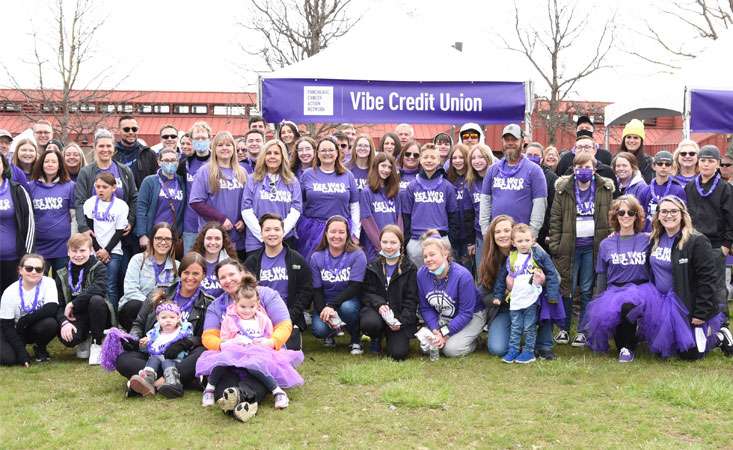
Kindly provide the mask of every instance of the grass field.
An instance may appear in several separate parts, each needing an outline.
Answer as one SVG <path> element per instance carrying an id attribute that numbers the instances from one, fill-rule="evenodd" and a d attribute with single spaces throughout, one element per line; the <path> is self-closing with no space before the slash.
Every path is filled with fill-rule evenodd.
<path id="1" fill-rule="evenodd" d="M 352 448 L 733 448 L 733 359 L 725 359 L 719 350 L 700 362 L 662 361 L 642 352 L 632 364 L 620 365 L 614 358 L 564 346 L 557 349 L 559 360 L 525 366 L 504 364 L 485 353 L 485 346 L 468 358 L 432 362 L 416 356 L 401 364 L 373 355 L 349 356 L 343 339 L 335 351 L 323 349 L 314 338 L 306 339 L 306 360 L 301 370 L 307 384 L 290 392 L 291 406 L 285 411 L 273 410 L 271 397 L 262 404 L 256 417 L 244 425 L 217 410 L 200 408 L 200 392 L 188 391 L 181 400 L 122 398 L 123 378 L 76 360 L 72 352 L 54 344 L 50 349 L 55 361 L 29 368 L 0 368 L 0 449 L 88 448 Z"/>

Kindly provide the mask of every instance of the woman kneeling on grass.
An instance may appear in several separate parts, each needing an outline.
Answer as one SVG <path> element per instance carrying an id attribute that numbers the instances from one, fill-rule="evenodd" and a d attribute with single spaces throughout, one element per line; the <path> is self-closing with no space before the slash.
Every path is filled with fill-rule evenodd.
<path id="1" fill-rule="evenodd" d="M 58 331 L 58 323 L 55 318 L 58 305 L 58 298 L 56 286 L 51 278 L 43 276 L 46 262 L 42 256 L 34 254 L 26 254 L 20 260 L 18 281 L 14 282 L 3 292 L 0 302 L 0 365 L 21 365 L 29 367 L 30 357 L 26 350 L 26 345 L 33 344 L 36 362 L 42 362 L 50 359 L 46 346 L 55 336 Z"/>
<path id="2" fill-rule="evenodd" d="M 322 239 L 311 256 L 310 263 L 313 279 L 314 310 L 312 316 L 312 331 L 314 336 L 323 339 L 325 347 L 335 347 L 335 337 L 343 327 L 347 330 L 351 337 L 349 348 L 352 355 L 362 355 L 359 315 L 361 307 L 360 297 L 362 292 L 366 265 L 366 256 L 352 237 L 347 220 L 343 217 L 337 215 L 330 218 L 326 223 Z"/>
<path id="3" fill-rule="evenodd" d="M 256 414 L 259 402 L 263 400 L 269 391 L 263 383 L 244 369 L 228 366 L 223 368 L 217 377 L 214 394 L 218 406 L 226 413 L 231 413 L 240 421 L 247 421 Z M 249 274 L 239 261 L 228 259 L 218 263 L 217 275 L 224 293 L 208 306 L 206 313 L 202 341 L 207 350 L 221 350 L 221 327 L 228 306 L 233 304 L 244 278 Z M 274 289 L 257 285 L 256 289 L 260 304 L 273 326 L 269 341 L 273 349 L 278 350 L 286 343 L 292 331 L 292 324 L 286 304 Z"/>
<path id="4" fill-rule="evenodd" d="M 427 326 L 433 333 L 434 344 L 448 357 L 458 357 L 467 355 L 475 350 L 478 338 L 486 321 L 486 310 L 478 295 L 477 289 L 469 271 L 452 260 L 450 247 L 441 237 L 437 230 L 430 229 L 421 238 L 421 244 L 425 265 L 418 270 L 417 277 L 420 307 L 420 312 Z"/>
<path id="5" fill-rule="evenodd" d="M 142 351 L 146 344 L 140 340 L 154 327 L 156 320 L 156 307 L 166 302 L 174 303 L 180 308 L 182 320 L 191 323 L 192 335 L 173 344 L 162 354 L 169 359 L 175 359 L 182 351 L 188 354 L 175 364 L 180 383 L 184 387 L 200 388 L 198 381 L 195 377 L 195 367 L 197 359 L 204 351 L 201 340 L 204 328 L 204 319 L 208 306 L 213 300 L 201 287 L 205 272 L 206 262 L 202 256 L 194 252 L 190 252 L 184 256 L 178 269 L 179 280 L 164 290 L 160 289 L 154 291 L 149 298 L 144 301 L 130 331 L 133 338 L 129 343 L 122 345 L 127 350 L 118 355 L 113 366 L 120 374 L 128 380 L 146 367 L 147 355 Z M 176 384 L 173 379 L 167 380 L 163 376 L 154 382 L 154 386 L 173 397 L 182 395 L 182 389 L 161 388 L 167 384 Z M 127 396 L 133 396 L 137 393 L 128 385 Z"/>
<path id="6" fill-rule="evenodd" d="M 381 249 L 378 257 L 367 266 L 364 284 L 363 306 L 360 315 L 360 324 L 362 329 L 372 340 L 372 350 L 377 352 L 381 350 L 382 336 L 386 337 L 387 355 L 396 360 L 404 360 L 409 352 L 409 340 L 416 330 L 416 311 L 418 302 L 417 283 L 417 269 L 404 252 L 404 236 L 398 225 L 385 225 L 379 237 Z"/>
<path id="7" fill-rule="evenodd" d="M 652 221 L 651 245 L 647 253 L 650 277 L 657 292 L 645 299 L 643 304 L 629 313 L 628 317 L 630 321 L 638 320 L 638 333 L 644 338 L 652 352 L 664 358 L 675 355 L 683 359 L 698 359 L 704 357 L 706 353 L 719 346 L 727 356 L 733 354 L 733 339 L 729 330 L 721 325 L 725 319 L 724 314 L 719 312 L 715 294 L 717 271 L 710 257 L 711 245 L 707 237 L 694 230 L 691 218 L 683 201 L 675 196 L 667 196 L 662 199 Z"/>

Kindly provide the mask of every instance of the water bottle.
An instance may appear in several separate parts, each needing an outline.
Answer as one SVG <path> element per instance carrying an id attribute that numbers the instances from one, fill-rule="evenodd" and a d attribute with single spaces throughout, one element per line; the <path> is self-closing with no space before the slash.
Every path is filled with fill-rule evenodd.
<path id="1" fill-rule="evenodd" d="M 429 351 L 429 359 L 431 362 L 438 361 L 439 359 L 440 353 L 439 349 L 435 346 L 431 345 Z"/>

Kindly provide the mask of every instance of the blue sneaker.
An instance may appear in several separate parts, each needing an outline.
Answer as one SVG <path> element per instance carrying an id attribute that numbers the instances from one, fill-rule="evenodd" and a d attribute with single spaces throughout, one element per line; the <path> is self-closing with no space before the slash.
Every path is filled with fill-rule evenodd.
<path id="1" fill-rule="evenodd" d="M 517 350 L 511 349 L 501 358 L 502 362 L 510 364 L 514 362 L 517 358 L 519 356 L 519 352 Z"/>
<path id="2" fill-rule="evenodd" d="M 516 357 L 514 361 L 515 362 L 521 364 L 527 364 L 536 361 L 536 359 L 533 352 L 528 351 L 524 351 Z"/>

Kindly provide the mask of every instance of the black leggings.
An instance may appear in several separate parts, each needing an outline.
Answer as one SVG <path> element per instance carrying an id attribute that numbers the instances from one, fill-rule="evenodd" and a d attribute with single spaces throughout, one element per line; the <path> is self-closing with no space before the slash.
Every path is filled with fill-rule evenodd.
<path id="1" fill-rule="evenodd" d="M 278 387 L 277 383 L 275 379 L 257 370 L 247 369 L 240 369 L 245 371 L 250 375 L 261 382 L 265 387 L 267 389 L 271 392 Z M 216 387 L 226 375 L 228 367 L 218 366 L 212 369 L 211 373 L 208 377 L 208 383 Z"/>
<path id="2" fill-rule="evenodd" d="M 412 334 L 405 326 L 402 326 L 399 331 L 394 332 L 388 327 L 377 311 L 373 307 L 366 306 L 361 309 L 360 314 L 360 325 L 363 333 L 369 336 L 371 339 L 380 341 L 386 335 L 386 354 L 395 360 L 405 360 L 409 352 L 409 341 Z"/>
<path id="3" fill-rule="evenodd" d="M 119 323 L 124 330 L 130 331 L 133 323 L 137 316 L 144 302 L 137 300 L 129 300 L 119 309 L 118 313 L 118 317 Z"/>
<path id="4" fill-rule="evenodd" d="M 14 259 L 12 260 L 0 260 L 0 292 L 4 292 L 12 283 L 18 280 L 18 269 L 19 259 Z"/>
<path id="5" fill-rule="evenodd" d="M 85 341 L 90 335 L 95 344 L 102 344 L 104 336 L 104 329 L 111 326 L 111 322 L 110 311 L 106 301 L 103 297 L 96 295 L 91 297 L 86 312 L 75 312 L 75 320 L 70 321 L 76 328 L 71 341 L 66 341 L 59 336 L 59 340 L 67 347 L 73 347 Z"/>
<path id="6" fill-rule="evenodd" d="M 29 326 L 23 333 L 18 333 L 25 344 L 35 344 L 44 349 L 48 344 L 56 335 L 58 331 L 58 321 L 54 318 L 46 317 Z M 6 342 L 0 331 L 0 365 L 6 366 L 18 364 L 19 360 L 18 356 L 10 344 Z"/>
<path id="7" fill-rule="evenodd" d="M 614 338 L 617 349 L 626 348 L 633 352 L 635 351 L 638 343 L 638 338 L 636 334 L 637 328 L 636 324 L 628 321 L 627 316 L 630 311 L 636 306 L 631 303 L 622 304 L 621 315 L 621 321 L 615 331 Z"/>
<path id="8" fill-rule="evenodd" d="M 270 390 L 260 381 L 250 375 L 244 370 L 231 367 L 224 367 L 221 371 L 220 379 L 216 385 L 215 392 L 215 399 L 221 398 L 223 391 L 228 388 L 233 387 L 238 387 L 242 396 L 241 401 L 254 402 L 261 402 Z"/>
<path id="9" fill-rule="evenodd" d="M 126 351 L 119 355 L 116 361 L 116 369 L 124 378 L 128 379 L 134 375 L 137 375 L 146 365 L 149 355 L 139 351 Z M 200 388 L 200 384 L 195 374 L 195 369 L 196 363 L 200 355 L 205 351 L 205 347 L 199 346 L 194 349 L 183 359 L 175 364 L 179 372 L 182 384 L 187 387 L 196 388 Z"/>

